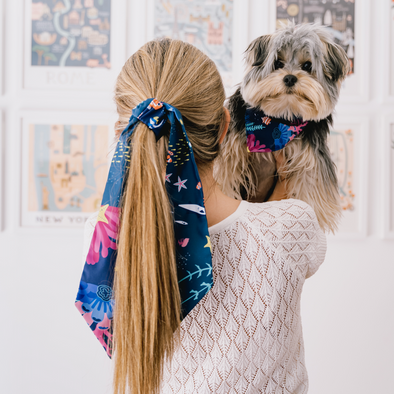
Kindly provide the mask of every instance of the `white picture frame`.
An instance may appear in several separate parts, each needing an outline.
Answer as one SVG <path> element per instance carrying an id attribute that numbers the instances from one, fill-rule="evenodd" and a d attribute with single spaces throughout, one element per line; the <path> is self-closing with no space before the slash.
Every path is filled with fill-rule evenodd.
<path id="1" fill-rule="evenodd" d="M 57 229 L 70 230 L 83 229 L 84 224 L 91 214 L 99 209 L 112 155 L 111 150 L 115 147 L 114 134 L 115 117 L 113 113 L 98 112 L 54 112 L 26 111 L 20 114 L 20 121 L 21 129 L 20 133 L 21 165 L 20 171 L 21 175 L 20 189 L 18 193 L 20 197 L 19 208 L 17 214 L 19 230 L 27 230 L 46 229 L 50 231 Z M 80 138 L 81 142 L 71 142 Z M 65 125 L 72 126 L 65 128 L 61 127 Z M 89 151 L 88 158 L 85 153 Z M 54 130 L 54 125 L 59 126 Z M 64 149 L 59 154 L 59 149 Z"/>
<path id="2" fill-rule="evenodd" d="M 339 225 L 338 232 L 334 235 L 330 235 L 330 238 L 339 239 L 365 238 L 368 234 L 368 217 L 367 213 L 368 199 L 369 159 L 369 153 L 367 148 L 369 139 L 369 117 L 336 116 L 329 139 L 329 146 L 332 157 L 337 167 L 337 171 L 341 201 L 341 206 L 349 208 L 343 211 L 343 215 Z M 334 132 L 338 133 L 336 144 L 333 139 Z M 338 151 L 341 158 L 338 160 Z M 350 135 L 346 132 L 351 130 Z M 343 148 L 342 152 L 339 152 Z"/>
<path id="3" fill-rule="evenodd" d="M 246 49 L 249 42 L 249 31 L 248 27 L 249 13 L 249 0 L 233 0 L 233 11 L 232 40 L 232 66 L 231 75 L 225 75 L 221 72 L 226 90 L 228 96 L 235 90 L 235 85 L 241 82 L 243 75 L 243 54 Z M 155 14 L 155 0 L 146 0 L 145 17 L 141 13 L 141 8 L 137 17 L 146 21 L 145 42 L 155 38 L 155 18 L 151 16 Z M 137 31 L 138 27 L 132 28 L 134 41 L 129 47 L 130 54 L 136 50 L 142 42 L 142 35 Z M 137 6 L 134 4 L 129 12 L 134 15 L 135 26 L 138 26 L 136 19 L 135 11 Z M 211 1 L 209 5 L 222 3 L 220 0 L 213 2 Z M 198 4 L 203 8 L 203 0 Z"/>
<path id="4" fill-rule="evenodd" d="M 388 115 L 383 118 L 383 131 L 384 131 L 381 148 L 384 153 L 384 160 L 381 183 L 383 184 L 382 191 L 382 207 L 381 214 L 383 229 L 382 228 L 383 238 L 388 239 L 394 239 L 394 115 Z"/>
<path id="5" fill-rule="evenodd" d="M 24 12 L 25 23 L 24 38 L 24 58 L 23 62 L 24 68 L 23 89 L 28 90 L 40 89 L 51 90 L 65 90 L 82 89 L 89 91 L 94 91 L 111 89 L 114 85 L 117 77 L 125 61 L 125 57 L 126 41 L 124 33 L 126 29 L 126 0 L 111 0 L 110 33 L 110 37 L 109 41 L 110 45 L 110 68 L 104 67 L 108 62 L 103 58 L 103 64 L 94 68 L 85 66 L 58 66 L 32 65 L 32 0 L 24 0 L 25 9 Z M 46 39 L 53 37 L 55 33 L 51 34 L 46 31 Z M 57 28 L 65 31 L 61 25 L 60 16 L 58 20 L 59 25 Z M 53 16 L 49 16 L 53 21 L 56 13 L 54 11 Z M 75 52 L 74 56 L 81 55 L 81 52 Z M 65 0 L 69 3 L 76 0 Z M 91 23 L 88 17 L 83 17 Z M 63 56 L 53 54 L 58 58 Z M 67 49 L 71 50 L 71 46 Z"/>
<path id="6" fill-rule="evenodd" d="M 347 77 L 342 85 L 340 98 L 338 105 L 345 104 L 367 103 L 370 96 L 369 71 L 370 67 L 369 57 L 370 39 L 370 1 L 355 0 L 355 73 Z M 277 0 L 270 0 L 270 32 L 273 33 L 276 27 L 276 8 Z"/>
<path id="7" fill-rule="evenodd" d="M 4 95 L 3 94 L 3 85 L 4 77 L 3 72 L 4 62 L 4 58 L 3 54 L 4 54 L 3 32 L 4 26 L 4 16 L 5 14 L 4 9 L 4 5 L 3 0 L 0 0 L 0 55 L 1 53 L 0 60 L 0 96 Z"/>
<path id="8" fill-rule="evenodd" d="M 4 185 L 5 179 L 3 171 L 4 171 L 5 151 L 5 146 L 3 132 L 3 113 L 0 109 L 0 232 L 3 231 L 4 226 L 3 219 L 5 214 L 4 209 L 4 204 L 5 198 L 4 194 L 5 190 Z"/>
<path id="9" fill-rule="evenodd" d="M 386 103 L 394 104 L 394 2 L 391 0 L 386 0 L 379 4 L 380 8 L 381 32 L 383 38 L 382 43 L 383 47 L 383 51 L 382 55 L 383 59 L 383 71 L 381 74 L 381 82 L 383 90 L 383 98 Z"/>

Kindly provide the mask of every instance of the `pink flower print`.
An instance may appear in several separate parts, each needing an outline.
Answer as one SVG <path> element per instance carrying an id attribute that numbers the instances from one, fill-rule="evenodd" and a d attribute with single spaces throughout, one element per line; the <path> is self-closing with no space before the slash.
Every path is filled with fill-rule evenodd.
<path id="1" fill-rule="evenodd" d="M 254 134 L 249 134 L 247 138 L 247 146 L 250 152 L 271 152 L 271 149 L 267 148 L 266 149 L 266 145 L 260 145 L 260 141 L 258 139 L 257 141 L 255 140 L 256 138 Z"/>
<path id="2" fill-rule="evenodd" d="M 103 329 L 101 329 L 97 326 L 93 332 L 95 336 L 96 336 L 100 343 L 104 348 L 108 356 L 111 357 L 112 355 L 112 339 L 113 335 L 111 333 L 109 328 Z"/>
<path id="3" fill-rule="evenodd" d="M 100 246 L 101 248 L 101 256 L 105 259 L 108 255 L 108 249 L 110 248 L 116 251 L 117 247 L 116 242 L 118 234 L 119 218 L 119 208 L 109 206 L 109 204 L 101 207 L 98 217 L 98 220 L 95 227 L 86 262 L 91 265 L 96 264 L 100 258 Z"/>
<path id="4" fill-rule="evenodd" d="M 182 247 L 186 247 L 189 242 L 190 239 L 188 238 L 183 238 L 185 239 L 180 239 L 178 240 L 178 244 Z"/>
<path id="5" fill-rule="evenodd" d="M 308 122 L 301 124 L 297 126 L 290 126 L 289 129 L 293 134 L 289 137 L 289 141 L 293 140 L 295 137 L 299 135 L 299 134 L 302 130 L 308 123 Z"/>

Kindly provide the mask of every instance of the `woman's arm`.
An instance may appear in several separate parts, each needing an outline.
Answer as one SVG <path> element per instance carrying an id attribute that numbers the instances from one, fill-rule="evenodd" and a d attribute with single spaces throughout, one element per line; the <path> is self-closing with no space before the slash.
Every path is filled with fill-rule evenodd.
<path id="1" fill-rule="evenodd" d="M 277 176 L 277 181 L 273 192 L 267 201 L 276 201 L 285 199 L 289 198 L 288 194 L 287 193 L 286 183 L 286 179 L 284 179 L 279 176 Z M 282 166 L 284 159 L 283 153 L 284 152 L 281 151 L 277 152 L 273 155 L 276 161 L 276 168 L 280 168 Z"/>

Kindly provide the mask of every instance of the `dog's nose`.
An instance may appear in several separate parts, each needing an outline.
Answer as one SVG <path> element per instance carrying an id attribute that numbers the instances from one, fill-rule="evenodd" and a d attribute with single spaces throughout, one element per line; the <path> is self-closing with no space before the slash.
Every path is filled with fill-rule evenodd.
<path id="1" fill-rule="evenodd" d="M 283 80 L 285 84 L 287 87 L 291 87 L 294 86 L 297 81 L 298 80 L 296 76 L 292 75 L 288 74 L 290 75 L 286 75 Z"/>

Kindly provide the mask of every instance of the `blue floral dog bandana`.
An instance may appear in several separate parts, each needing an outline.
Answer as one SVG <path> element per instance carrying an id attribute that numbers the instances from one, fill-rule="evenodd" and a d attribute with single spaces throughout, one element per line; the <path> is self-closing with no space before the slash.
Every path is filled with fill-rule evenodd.
<path id="1" fill-rule="evenodd" d="M 249 152 L 271 152 L 283 149 L 286 145 L 296 137 L 304 129 L 308 122 L 304 122 L 299 118 L 295 118 L 289 125 L 282 123 L 285 121 L 266 116 L 263 112 L 255 108 L 247 108 L 245 115 L 245 123 L 247 139 L 247 147 Z"/>
<path id="2" fill-rule="evenodd" d="M 190 143 L 186 133 L 181 114 L 175 107 L 151 98 L 134 108 L 128 125 L 120 136 L 112 162 L 93 236 L 85 264 L 76 301 L 76 306 L 110 357 L 112 353 L 112 323 L 114 304 L 113 280 L 116 260 L 119 219 L 119 204 L 124 189 L 125 175 L 130 163 L 130 137 L 139 121 L 147 125 L 155 134 L 157 141 L 165 134 L 167 121 L 171 123 L 165 181 L 168 194 L 173 206 L 174 227 L 176 243 L 176 257 L 183 319 L 213 286 L 211 246 L 204 203 L 204 197 L 201 182 Z"/>

